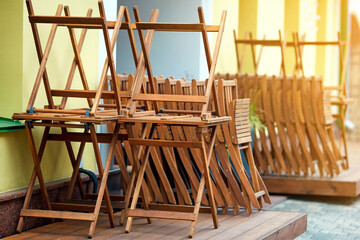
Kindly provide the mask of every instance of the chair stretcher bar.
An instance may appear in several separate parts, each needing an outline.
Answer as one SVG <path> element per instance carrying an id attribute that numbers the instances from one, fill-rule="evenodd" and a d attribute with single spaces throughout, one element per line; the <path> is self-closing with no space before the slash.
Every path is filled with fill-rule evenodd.
<path id="1" fill-rule="evenodd" d="M 90 133 L 74 133 L 66 132 L 68 133 L 56 134 L 49 134 L 47 139 L 50 141 L 61 141 L 80 142 L 92 142 L 92 141 Z M 111 140 L 113 136 L 113 134 L 99 133 L 97 134 L 98 142 L 101 143 L 111 143 Z M 128 139 L 127 134 L 118 134 L 118 139 L 119 141 L 123 141 Z"/>
<path id="2" fill-rule="evenodd" d="M 65 97 L 84 98 L 95 98 L 97 91 L 93 90 L 51 90 L 51 92 L 52 96 L 61 97 Z M 102 91 L 101 98 L 104 99 L 114 99 L 114 91 Z M 119 93 L 121 97 L 131 98 L 130 97 L 130 93 L 127 91 L 120 91 Z"/>
<path id="3" fill-rule="evenodd" d="M 189 31 L 202 32 L 204 29 L 204 25 L 205 27 L 207 32 L 218 32 L 221 26 L 217 25 L 206 25 L 202 23 L 136 23 L 137 29 L 149 29 L 159 31 Z"/>
<path id="4" fill-rule="evenodd" d="M 77 24 L 82 25 L 80 24 L 95 25 L 104 25 L 104 19 L 100 17 L 78 17 L 58 16 L 29 16 L 29 19 L 30 23 L 37 23 L 58 24 L 66 25 L 71 24 Z"/>

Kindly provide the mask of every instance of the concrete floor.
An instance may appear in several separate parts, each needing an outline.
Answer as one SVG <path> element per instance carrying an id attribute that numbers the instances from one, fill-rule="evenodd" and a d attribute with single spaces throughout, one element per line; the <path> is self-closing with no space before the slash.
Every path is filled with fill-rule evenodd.
<path id="1" fill-rule="evenodd" d="M 354 198 L 324 197 L 298 196 L 291 196 L 286 200 L 271 206 L 270 209 L 274 210 L 289 211 L 306 212 L 308 215 L 307 224 L 307 231 L 296 239 L 302 240 L 303 239 L 329 240 L 334 239 L 345 240 L 360 239 L 360 197 Z"/>
<path id="2" fill-rule="evenodd" d="M 329 240 L 333 239 L 342 240 L 351 240 L 356 239 L 360 240 L 360 195 L 356 198 L 329 197 L 309 196 L 286 196 L 288 197 L 285 201 L 278 202 L 270 206 L 269 209 L 275 210 L 304 212 L 308 214 L 307 223 L 307 231 L 296 239 L 300 240 L 306 239 L 325 240 Z M 360 141 L 350 141 L 348 143 L 348 147 L 351 169 L 351 161 L 354 161 L 360 158 Z"/>

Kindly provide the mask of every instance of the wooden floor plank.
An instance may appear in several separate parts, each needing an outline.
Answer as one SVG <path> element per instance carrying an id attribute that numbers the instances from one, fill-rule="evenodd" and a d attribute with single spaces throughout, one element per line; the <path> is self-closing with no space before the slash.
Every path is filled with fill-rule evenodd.
<path id="1" fill-rule="evenodd" d="M 225 215 L 219 214 L 219 228 L 214 230 L 211 214 L 201 213 L 196 227 L 195 235 L 195 239 L 231 239 L 240 235 L 242 239 L 255 239 L 259 238 L 274 239 L 277 237 L 284 239 L 288 239 L 295 234 L 298 235 L 306 231 L 306 214 L 301 213 L 273 211 L 267 210 L 268 211 L 255 212 L 247 217 L 243 212 L 234 217 L 231 211 Z M 132 231 L 128 234 L 125 233 L 124 226 L 117 226 L 114 228 L 110 228 L 107 216 L 102 214 L 99 218 L 94 237 L 95 240 L 110 239 L 187 239 L 190 223 L 185 221 L 181 221 L 157 219 L 153 219 L 152 224 L 148 224 L 145 218 L 135 218 L 133 224 Z M 87 235 L 89 228 L 89 222 L 81 221 L 66 220 L 63 222 L 59 222 L 27 231 L 17 235 L 12 236 L 5 239 L 37 239 L 41 240 L 48 239 L 59 239 L 63 240 L 70 239 L 87 239 Z M 119 224 L 119 217 L 116 215 L 116 223 Z"/>
<path id="2" fill-rule="evenodd" d="M 287 212 L 286 213 L 280 212 L 275 216 L 273 215 L 277 212 L 271 211 L 265 211 L 263 215 L 268 215 L 267 219 L 266 224 L 256 225 L 252 228 L 241 233 L 237 227 L 235 231 L 227 231 L 227 233 L 231 233 L 227 239 L 260 239 L 265 237 L 263 236 L 269 236 L 282 226 L 286 225 L 287 226 L 296 220 L 300 217 L 305 215 L 303 213 Z M 291 239 L 294 237 L 291 235 L 286 235 L 286 239 Z M 305 219 L 305 230 L 306 228 L 306 216 L 301 220 Z M 289 231 L 286 233 L 290 234 L 293 232 Z M 277 235 L 276 233 L 272 235 Z M 300 221 L 303 223 L 304 221 Z"/>
<path id="3" fill-rule="evenodd" d="M 260 212 L 251 213 L 251 217 L 247 216 L 240 216 L 237 218 L 226 220 L 228 221 L 224 223 L 224 227 L 213 233 L 207 232 L 201 235 L 199 239 L 214 239 L 219 240 L 223 239 L 226 240 L 250 229 L 256 226 L 264 226 L 268 224 L 268 222 L 277 217 L 282 213 L 278 212 L 271 211 L 272 214 L 267 214 L 265 210 Z"/>
<path id="4" fill-rule="evenodd" d="M 279 228 L 274 231 L 270 233 L 265 237 L 264 236 L 264 240 L 268 240 L 287 239 L 295 239 L 296 237 L 301 235 L 307 228 L 307 215 L 305 214 L 299 214 L 299 218 L 294 219 L 290 222 L 286 228 Z"/>
<path id="5" fill-rule="evenodd" d="M 338 175 L 332 178 L 328 177 L 321 177 L 317 175 L 305 177 L 293 177 L 279 176 L 281 177 L 270 175 L 272 176 L 264 176 L 262 177 L 267 188 L 270 193 L 283 194 L 315 195 L 324 196 L 354 197 L 360 195 L 360 155 L 351 154 L 349 162 L 350 167 L 349 170 L 343 171 Z M 353 153 L 354 149 L 349 152 Z"/>
<path id="6" fill-rule="evenodd" d="M 180 228 L 175 225 L 174 227 L 177 227 L 177 230 L 175 230 L 169 234 L 165 233 L 165 234 L 161 233 L 162 237 L 157 238 L 163 240 L 180 239 L 184 239 L 182 238 L 188 239 L 188 234 L 190 229 L 190 225 L 189 223 L 181 228 Z M 214 230 L 213 221 L 210 214 L 200 214 L 198 215 L 204 218 L 202 220 L 197 222 L 195 229 L 194 238 L 198 239 L 197 238 L 199 232 L 203 230 L 208 231 Z M 218 214 L 218 221 L 221 226 L 221 223 L 227 219 L 232 218 L 233 216 L 229 214 L 225 215 Z"/>

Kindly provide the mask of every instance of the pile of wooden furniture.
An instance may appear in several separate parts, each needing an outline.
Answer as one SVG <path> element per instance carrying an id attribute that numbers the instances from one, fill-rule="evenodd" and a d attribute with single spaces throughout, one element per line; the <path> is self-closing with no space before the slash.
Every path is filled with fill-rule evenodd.
<path id="1" fill-rule="evenodd" d="M 85 17 L 72 17 L 68 7 L 63 8 L 66 16 L 62 16 L 63 5 L 59 5 L 55 16 L 35 16 L 30 0 L 26 1 L 40 66 L 26 112 L 13 114 L 13 119 L 25 120 L 27 134 L 35 167 L 33 171 L 17 230 L 21 233 L 25 217 L 34 217 L 82 220 L 91 222 L 88 237 L 93 236 L 100 211 L 107 213 L 111 228 L 115 225 L 112 201 L 124 201 L 125 206 L 121 214 L 121 222 L 127 220 L 125 231 L 130 233 L 133 217 L 145 217 L 149 223 L 155 218 L 191 221 L 189 236 L 193 236 L 199 211 L 211 213 L 214 227 L 218 228 L 217 211 L 219 207 L 225 212 L 231 206 L 236 214 L 242 206 L 249 215 L 253 208 L 261 209 L 264 201 L 270 203 L 269 195 L 255 165 L 250 146 L 251 136 L 248 117 L 249 109 L 249 99 L 238 99 L 237 80 L 215 80 L 215 70 L 227 12 L 223 12 L 219 25 L 206 25 L 202 9 L 198 9 L 199 23 L 158 23 L 159 10 L 152 10 L 148 22 L 141 22 L 138 9 L 134 8 L 135 23 L 131 23 L 128 8 L 120 6 L 116 22 L 107 21 L 102 0 L 98 1 L 100 17 L 91 17 L 92 12 L 91 8 Z M 153 77 L 149 54 L 155 31 L 201 32 L 203 39 L 209 74 L 208 80 L 187 82 L 181 79 Z M 47 141 L 59 141 L 65 143 L 73 169 L 65 203 L 50 203 L 40 165 Z M 64 89 L 52 89 L 46 70 L 46 64 L 58 26 L 68 29 L 75 56 Z M 97 89 L 93 91 L 89 88 L 80 55 L 81 49 L 88 29 L 97 29 L 103 32 L 107 56 Z M 92 143 L 101 182 L 97 194 L 89 194 L 84 191 L 79 173 L 80 162 L 87 142 Z M 119 30 L 127 30 L 136 68 L 135 75 L 117 75 L 114 63 L 113 52 Z M 113 156 L 120 169 L 125 196 L 110 196 L 106 184 Z M 36 179 L 38 178 L 46 210 L 28 209 Z M 40 43 L 37 23 L 53 24 L 44 52 Z M 44 108 L 35 108 L 35 101 L 42 80 L 48 101 Z M 81 98 L 86 100 L 87 106 L 74 109 L 65 108 L 68 98 Z M 102 163 L 98 143 L 110 143 L 109 151 L 104 169 Z M 35 145 L 32 128 L 44 127 L 43 136 L 38 150 Z M 83 86 L 81 90 L 71 88 L 76 67 L 78 68 Z M 214 52 L 211 56 L 207 32 L 218 32 Z M 134 39 L 134 30 L 137 30 L 141 45 L 141 52 L 139 56 Z M 83 199 L 78 201 L 72 197 L 76 182 Z M 108 133 L 96 133 L 96 126 L 107 124 Z M 81 142 L 76 156 L 72 147 L 71 142 Z M 82 29 L 80 37 L 77 41 L 74 31 L 75 27 Z M 127 171 L 127 164 L 132 166 L 130 176 Z M 244 151 L 246 157 L 242 160 L 240 151 Z M 244 161 L 249 167 L 249 173 L 244 168 Z M 54 97 L 60 97 L 59 104 L 55 101 Z M 108 29 L 114 29 L 110 38 Z M 143 208 L 137 208 L 139 202 Z"/>
<path id="2" fill-rule="evenodd" d="M 351 100 L 347 97 L 345 79 L 346 75 L 347 55 L 349 51 L 349 41 L 343 42 L 339 37 L 338 41 L 331 42 L 306 42 L 304 36 L 300 39 L 297 33 L 293 33 L 293 41 L 289 42 L 282 38 L 281 32 L 279 30 L 279 39 L 253 39 L 252 34 L 248 33 L 244 39 L 238 39 L 234 33 L 237 56 L 238 70 L 241 71 L 244 60 L 246 46 L 250 46 L 255 74 L 217 74 L 216 79 L 236 79 L 240 98 L 250 98 L 265 127 L 263 130 L 257 131 L 254 141 L 254 152 L 257 165 L 265 175 L 271 174 L 293 176 L 307 176 L 311 174 L 318 173 L 322 176 L 326 175 L 331 177 L 340 173 L 341 168 L 348 169 L 348 156 L 345 132 L 345 115 L 347 107 Z M 341 78 L 339 86 L 324 86 L 320 77 L 305 77 L 302 54 L 304 47 L 309 45 L 321 46 L 332 45 L 339 47 Z M 278 47 L 281 54 L 280 76 L 262 76 L 257 74 L 263 47 Z M 295 55 L 294 75 L 286 75 L 285 60 L 285 51 L 287 47 L 293 48 Z M 334 118 L 339 119 L 341 127 L 341 137 L 340 146 L 335 140 L 333 128 Z M 333 105 L 338 106 L 339 110 L 337 114 L 332 114 L 331 109 Z M 260 45 L 260 52 L 256 54 L 255 47 Z M 342 46 L 346 46 L 344 58 Z M 242 50 L 239 45 L 243 44 Z"/>
<path id="3" fill-rule="evenodd" d="M 254 139 L 254 153 L 257 165 L 263 174 L 267 175 L 271 174 L 293 176 L 306 176 L 318 173 L 322 176 L 326 175 L 331 176 L 341 173 L 339 164 L 345 165 L 345 159 L 341 156 L 334 137 L 333 128 L 333 120 L 330 107 L 331 107 L 329 100 L 322 87 L 322 79 L 314 77 L 309 78 L 294 76 L 275 76 L 239 74 L 230 77 L 237 79 L 238 85 L 239 97 L 251 98 L 257 113 L 264 124 L 264 129 L 257 130 Z"/>

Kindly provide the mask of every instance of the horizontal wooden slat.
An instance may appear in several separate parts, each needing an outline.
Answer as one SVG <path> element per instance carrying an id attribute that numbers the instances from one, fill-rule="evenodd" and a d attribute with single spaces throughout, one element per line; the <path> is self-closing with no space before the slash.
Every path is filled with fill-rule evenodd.
<path id="1" fill-rule="evenodd" d="M 152 210 L 176 211 L 181 212 L 193 212 L 194 210 L 194 206 L 181 205 L 167 204 L 163 204 L 149 203 L 149 208 Z M 200 207 L 200 213 L 211 213 L 211 211 L 210 207 Z"/>
<path id="2" fill-rule="evenodd" d="M 65 97 L 84 98 L 95 98 L 97 91 L 95 90 L 51 90 L 51 92 L 52 96 L 61 97 Z M 101 98 L 106 99 L 115 99 L 115 96 L 113 91 L 103 91 L 101 97 Z M 126 98 L 130 98 L 130 93 L 127 91 L 120 91 L 119 94 L 121 97 Z"/>
<path id="3" fill-rule="evenodd" d="M 175 141 L 159 140 L 141 139 L 129 138 L 128 140 L 130 145 L 149 146 L 169 147 L 188 148 L 201 148 L 202 146 L 203 145 L 199 142 L 187 141 Z"/>
<path id="4" fill-rule="evenodd" d="M 240 113 L 235 113 L 235 118 L 239 117 L 242 118 L 244 117 L 249 118 L 249 113 L 247 112 L 238 112 Z"/>
<path id="5" fill-rule="evenodd" d="M 137 209 L 130 209 L 128 213 L 129 218 L 130 217 L 141 217 L 148 218 L 146 217 L 155 218 L 166 219 L 177 220 L 194 221 L 196 218 L 195 214 L 191 213 L 178 212 L 164 211 L 149 210 Z"/>
<path id="6" fill-rule="evenodd" d="M 40 122 L 32 122 L 32 125 L 35 126 L 41 126 L 56 127 L 60 127 L 73 128 L 77 128 L 84 129 L 85 125 L 83 124 L 62 124 L 56 123 Z"/>
<path id="7" fill-rule="evenodd" d="M 115 202 L 116 201 L 123 201 L 125 200 L 125 196 L 121 195 L 110 195 L 110 200 Z M 86 199 L 91 199 L 96 200 L 98 196 L 98 194 L 87 193 L 85 196 Z M 138 197 L 138 202 L 142 202 L 141 196 Z M 130 202 L 132 199 L 132 197 L 130 197 Z"/>
<path id="8" fill-rule="evenodd" d="M 251 136 L 249 137 L 241 138 L 237 138 L 239 144 L 244 143 L 251 142 L 252 140 Z"/>
<path id="9" fill-rule="evenodd" d="M 70 204 L 87 205 L 95 206 L 96 204 L 96 199 L 93 200 L 89 199 L 84 200 L 82 199 L 64 199 L 64 203 Z M 122 201 L 116 201 L 112 199 L 111 200 L 111 204 L 114 210 L 115 209 L 124 209 L 125 203 Z M 106 207 L 106 204 L 104 200 L 103 200 L 101 204 L 101 206 Z"/>
<path id="10" fill-rule="evenodd" d="M 34 217 L 45 218 L 64 219 L 75 220 L 94 221 L 96 216 L 92 213 L 80 213 L 74 212 L 60 211 L 44 210 L 26 209 L 22 209 L 20 213 L 20 216 L 25 217 Z"/>
<path id="11" fill-rule="evenodd" d="M 100 17 L 79 17 L 59 16 L 29 16 L 29 19 L 30 23 L 40 23 L 59 24 L 65 25 L 68 24 L 86 24 L 90 25 L 94 24 L 98 24 L 100 25 L 104 23 L 104 19 Z"/>
<path id="12" fill-rule="evenodd" d="M 59 109 L 46 109 L 37 108 L 33 109 L 34 113 L 47 113 L 60 114 L 64 114 L 81 115 L 85 115 L 86 111 L 86 109 L 63 109 L 65 110 Z"/>
<path id="13" fill-rule="evenodd" d="M 250 103 L 250 99 L 248 98 L 244 98 L 242 99 L 235 99 L 235 103 L 237 104 Z"/>
<path id="14" fill-rule="evenodd" d="M 251 135 L 250 130 L 249 132 L 241 133 L 237 133 L 236 137 L 237 135 L 237 138 L 239 138 L 251 137 Z"/>
<path id="15" fill-rule="evenodd" d="M 173 109 L 175 110 L 171 109 L 160 109 L 160 112 L 163 113 L 170 113 L 185 114 L 201 114 L 201 111 L 195 110 L 177 110 Z"/>
<path id="16" fill-rule="evenodd" d="M 265 195 L 265 191 L 263 190 L 260 191 L 255 193 L 256 198 L 260 197 L 264 195 Z"/>
<path id="17" fill-rule="evenodd" d="M 249 44 L 255 45 L 272 46 L 280 46 L 282 44 L 280 40 L 254 40 L 240 39 L 236 39 L 236 43 Z"/>
<path id="18" fill-rule="evenodd" d="M 90 133 L 74 133 L 66 132 L 68 133 L 54 134 L 49 134 L 48 136 L 48 140 L 53 141 L 61 141 L 80 142 L 92 142 L 91 136 Z M 114 134 L 98 133 L 97 136 L 99 142 L 102 143 L 110 143 L 113 135 Z M 118 140 L 121 141 L 127 140 L 127 134 L 118 134 Z"/>
<path id="19" fill-rule="evenodd" d="M 199 32 L 203 30 L 204 26 L 204 24 L 200 23 L 136 23 L 137 29 L 150 29 L 158 31 L 195 31 Z M 219 25 L 206 25 L 206 30 L 209 32 L 218 32 L 219 30 Z"/>
<path id="20" fill-rule="evenodd" d="M 237 123 L 249 121 L 249 117 L 247 115 L 243 116 L 236 116 L 235 114 L 235 120 Z"/>
<path id="21" fill-rule="evenodd" d="M 236 86 L 236 81 L 234 80 L 228 79 L 224 79 L 223 82 L 223 87 L 229 86 L 228 87 Z M 220 80 L 216 80 L 215 83 L 216 87 L 218 85 L 218 81 Z"/>
<path id="22" fill-rule="evenodd" d="M 247 128 L 243 129 L 236 129 L 236 133 L 239 134 L 250 133 L 250 128 Z"/>
<path id="23" fill-rule="evenodd" d="M 234 128 L 237 130 L 246 129 L 250 129 L 250 125 L 249 124 L 247 125 L 238 125 Z"/>
<path id="24" fill-rule="evenodd" d="M 301 41 L 297 43 L 300 45 L 337 45 L 340 43 L 337 41 Z"/>
<path id="25" fill-rule="evenodd" d="M 249 120 L 245 120 L 247 121 L 236 121 L 235 125 L 238 126 L 249 125 L 250 124 Z"/>
<path id="26" fill-rule="evenodd" d="M 136 94 L 133 96 L 133 100 L 138 101 L 155 101 L 174 102 L 181 102 L 200 103 L 206 103 L 206 97 L 204 96 L 181 95 L 162 94 Z"/>
<path id="27" fill-rule="evenodd" d="M 235 113 L 245 113 L 249 114 L 249 108 L 248 107 L 246 108 L 241 108 L 235 109 Z"/>
<path id="28" fill-rule="evenodd" d="M 95 208 L 95 205 L 76 204 L 74 203 L 51 203 L 51 207 L 53 210 L 68 211 L 89 212 L 93 212 Z M 101 212 L 108 212 L 107 207 L 105 206 L 101 206 L 100 209 Z"/>
<path id="29" fill-rule="evenodd" d="M 111 116 L 109 113 L 109 116 L 100 118 L 95 116 L 86 117 L 82 114 L 83 115 L 79 115 L 69 114 L 67 115 L 63 113 L 38 113 L 40 114 L 34 113 L 36 114 L 30 113 L 14 113 L 12 117 L 15 120 L 24 120 L 35 121 L 39 120 L 44 121 L 68 122 L 92 123 L 97 124 L 103 124 L 111 122 L 113 122 L 120 119 L 121 117 L 122 116 L 112 114 Z"/>

